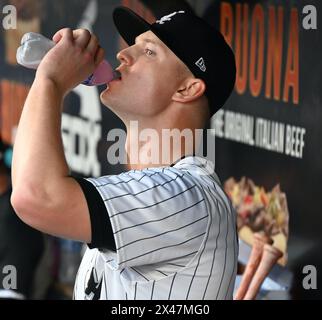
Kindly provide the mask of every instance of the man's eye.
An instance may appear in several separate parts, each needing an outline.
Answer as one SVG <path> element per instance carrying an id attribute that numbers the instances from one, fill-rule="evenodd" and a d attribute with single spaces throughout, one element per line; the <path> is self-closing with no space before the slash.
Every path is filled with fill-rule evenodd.
<path id="1" fill-rule="evenodd" d="M 149 49 L 145 49 L 145 53 L 147 56 L 151 56 L 155 54 L 154 53 L 153 51 Z"/>

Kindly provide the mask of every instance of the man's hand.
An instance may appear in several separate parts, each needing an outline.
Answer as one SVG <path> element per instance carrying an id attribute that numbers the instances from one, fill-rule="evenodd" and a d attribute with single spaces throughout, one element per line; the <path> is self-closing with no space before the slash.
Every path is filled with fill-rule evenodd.
<path id="1" fill-rule="evenodd" d="M 104 58 L 104 50 L 99 46 L 99 42 L 96 36 L 92 34 L 87 30 L 83 29 L 72 30 L 67 28 L 60 30 L 53 36 L 53 40 L 57 43 L 55 47 L 49 51 L 47 55 L 44 57 L 37 70 L 35 81 L 51 80 L 63 96 L 87 78 L 96 68 Z"/>

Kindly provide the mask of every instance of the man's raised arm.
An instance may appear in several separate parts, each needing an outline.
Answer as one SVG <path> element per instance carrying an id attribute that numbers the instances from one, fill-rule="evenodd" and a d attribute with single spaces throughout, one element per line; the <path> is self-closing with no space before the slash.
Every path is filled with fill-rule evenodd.
<path id="1" fill-rule="evenodd" d="M 45 57 L 38 68 L 35 79 L 25 103 L 19 125 L 14 148 L 12 174 L 13 192 L 11 200 L 13 207 L 21 219 L 33 227 L 47 233 L 59 236 L 87 242 L 91 240 L 90 220 L 86 201 L 80 186 L 74 179 L 69 177 L 69 171 L 64 154 L 61 132 L 61 115 L 64 96 L 90 74 L 103 59 L 104 53 L 99 46 L 97 38 L 85 30 L 77 30 L 73 32 L 69 29 L 62 29 L 53 38 L 57 44 Z"/>

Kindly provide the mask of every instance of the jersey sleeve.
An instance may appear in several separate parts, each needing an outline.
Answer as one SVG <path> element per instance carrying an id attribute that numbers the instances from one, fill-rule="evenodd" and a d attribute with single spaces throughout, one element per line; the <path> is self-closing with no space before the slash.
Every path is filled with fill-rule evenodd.
<path id="1" fill-rule="evenodd" d="M 207 229 L 208 219 L 208 213 L 202 189 L 181 171 L 174 168 L 159 168 L 157 169 L 148 169 L 141 171 L 131 171 L 115 176 L 108 176 L 95 179 L 87 179 L 92 185 L 100 196 L 96 201 L 101 203 L 102 207 L 91 210 L 91 215 L 93 239 L 105 239 L 103 233 L 108 232 L 104 221 L 109 220 L 114 238 L 116 249 L 113 253 L 108 247 L 105 251 L 106 261 L 113 270 L 134 266 L 147 265 L 188 256 L 197 253 L 202 244 Z"/>
<path id="2" fill-rule="evenodd" d="M 97 248 L 100 249 L 108 249 L 112 251 L 116 251 L 116 248 L 112 229 L 110 219 L 106 215 L 106 209 L 101 197 L 94 185 L 85 179 L 78 178 L 74 178 L 79 184 L 85 196 L 89 210 L 91 224 L 92 242 L 87 246 L 91 249 Z"/>

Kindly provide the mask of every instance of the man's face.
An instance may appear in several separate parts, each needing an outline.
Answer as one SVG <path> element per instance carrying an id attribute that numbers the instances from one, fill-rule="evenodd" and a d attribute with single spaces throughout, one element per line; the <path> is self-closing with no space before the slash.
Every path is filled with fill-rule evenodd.
<path id="1" fill-rule="evenodd" d="M 162 112 L 172 102 L 172 97 L 177 90 L 184 79 L 185 74 L 183 71 L 186 67 L 164 43 L 160 40 L 150 31 L 137 36 L 135 45 L 122 50 L 117 57 L 121 64 L 118 69 L 122 75 L 122 79 L 112 81 L 109 85 L 109 89 L 102 92 L 101 97 L 102 102 L 122 118 L 128 120 L 132 120 L 142 116 L 154 116 Z"/>

